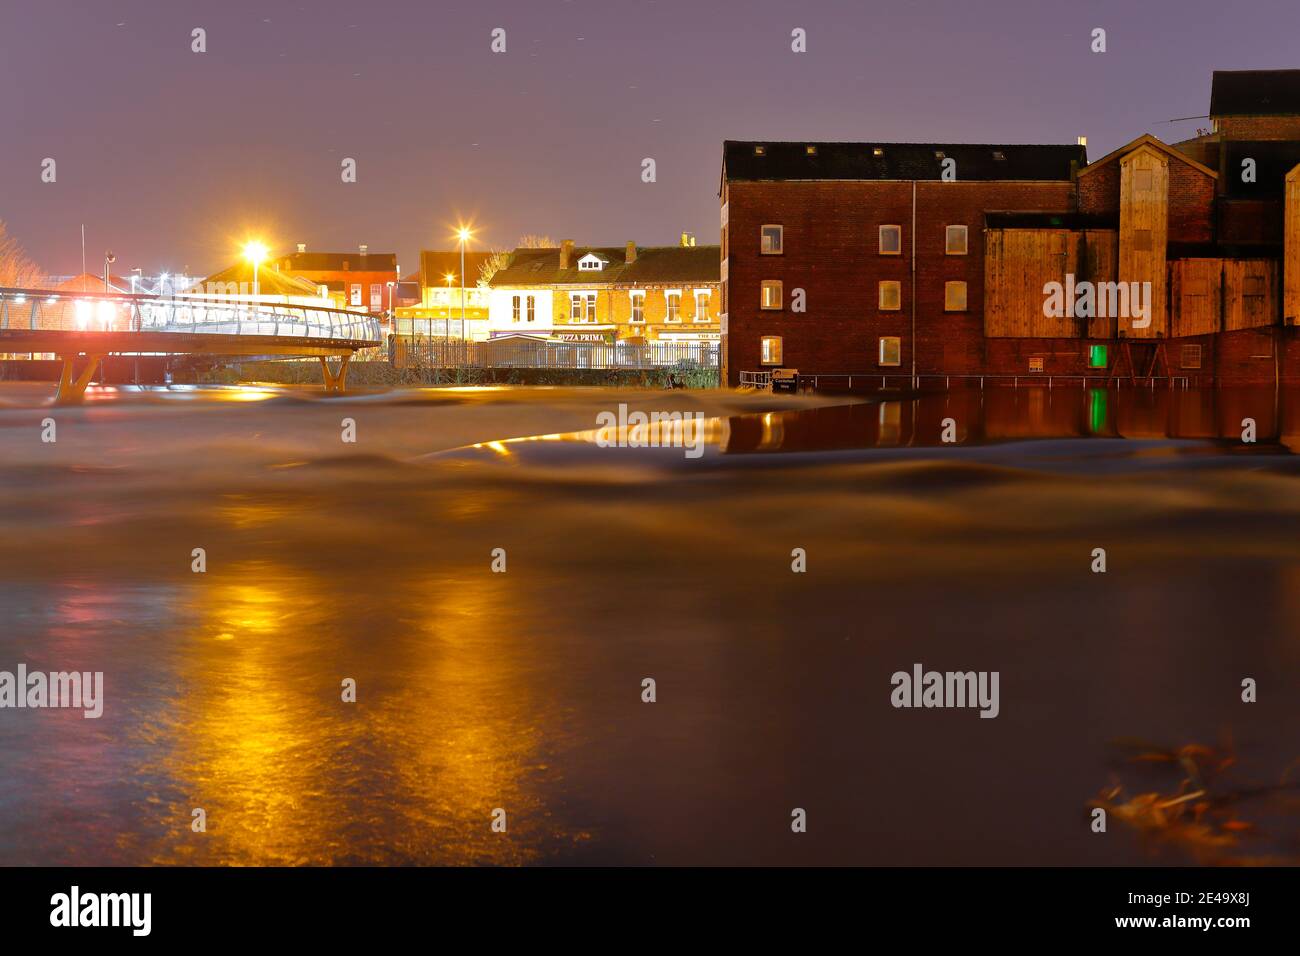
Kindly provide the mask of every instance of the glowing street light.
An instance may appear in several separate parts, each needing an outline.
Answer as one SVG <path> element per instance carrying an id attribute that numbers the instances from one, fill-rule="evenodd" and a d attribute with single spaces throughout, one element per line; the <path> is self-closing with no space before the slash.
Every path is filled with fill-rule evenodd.
<path id="1" fill-rule="evenodd" d="M 244 257 L 253 264 L 253 294 L 256 298 L 260 293 L 258 270 L 260 264 L 267 256 L 268 250 L 265 245 L 257 241 L 248 241 L 243 248 Z"/>
<path id="2" fill-rule="evenodd" d="M 465 307 L 465 256 L 466 246 L 473 234 L 471 229 L 466 226 L 462 225 L 458 229 L 456 235 L 460 244 L 461 260 L 461 306 L 462 340 L 466 340 Z"/>

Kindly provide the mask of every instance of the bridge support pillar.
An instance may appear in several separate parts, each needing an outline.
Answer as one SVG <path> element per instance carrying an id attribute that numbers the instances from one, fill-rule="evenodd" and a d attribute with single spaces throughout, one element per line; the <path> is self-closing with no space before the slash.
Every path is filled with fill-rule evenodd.
<path id="1" fill-rule="evenodd" d="M 320 360 L 325 382 L 325 391 L 330 392 L 336 392 L 340 393 L 345 389 L 348 367 L 351 355 L 345 354 L 339 357 L 338 371 L 332 373 L 326 357 L 321 356 Z"/>
<path id="2" fill-rule="evenodd" d="M 74 377 L 75 364 L 80 354 L 58 355 L 62 363 L 59 385 L 55 401 L 60 404 L 74 404 L 80 402 L 84 396 L 85 391 L 99 366 L 103 355 L 99 354 L 90 354 L 86 356 L 87 363 L 79 375 Z"/>

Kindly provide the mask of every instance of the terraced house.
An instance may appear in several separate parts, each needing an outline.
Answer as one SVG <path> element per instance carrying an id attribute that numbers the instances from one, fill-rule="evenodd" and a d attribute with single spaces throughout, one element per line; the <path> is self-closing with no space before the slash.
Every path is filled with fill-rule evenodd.
<path id="1" fill-rule="evenodd" d="M 515 250 L 509 263 L 490 279 L 489 320 L 491 337 L 520 336 L 561 341 L 642 344 L 677 343 L 686 347 L 720 340 L 719 246 L 696 246 L 692 237 L 684 234 L 680 246 L 640 247 L 631 242 L 622 247 L 580 247 L 568 239 L 557 248 Z"/>

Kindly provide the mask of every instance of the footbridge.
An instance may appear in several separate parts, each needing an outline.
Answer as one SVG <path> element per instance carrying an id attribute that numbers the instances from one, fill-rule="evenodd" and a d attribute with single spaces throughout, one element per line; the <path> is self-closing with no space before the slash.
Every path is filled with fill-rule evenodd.
<path id="1" fill-rule="evenodd" d="M 319 358 L 327 391 L 340 391 L 345 387 L 348 362 L 357 351 L 382 345 L 379 321 L 369 314 L 317 306 L 222 296 L 185 295 L 153 296 L 93 292 L 73 293 L 0 287 L 0 354 L 54 354 L 62 363 L 57 401 L 79 402 L 105 355 L 186 354 L 280 358 Z M 329 358 L 338 360 L 332 369 Z"/>

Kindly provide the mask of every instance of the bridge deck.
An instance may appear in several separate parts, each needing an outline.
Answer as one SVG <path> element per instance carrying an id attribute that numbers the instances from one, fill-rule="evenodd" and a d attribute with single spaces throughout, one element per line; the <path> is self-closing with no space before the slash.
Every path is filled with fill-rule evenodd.
<path id="1" fill-rule="evenodd" d="M 177 332 L 173 331 L 96 331 L 5 329 L 0 331 L 0 352 L 15 353 L 93 354 L 128 353 L 197 353 L 217 355 L 291 355 L 308 357 L 321 356 L 335 357 L 374 347 L 377 343 L 370 341 L 299 336 Z"/>

